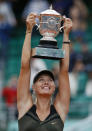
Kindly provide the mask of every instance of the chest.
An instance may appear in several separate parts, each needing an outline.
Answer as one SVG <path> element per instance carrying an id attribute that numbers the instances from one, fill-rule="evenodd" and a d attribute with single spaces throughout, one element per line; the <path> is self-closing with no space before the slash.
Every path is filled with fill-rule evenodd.
<path id="1" fill-rule="evenodd" d="M 54 108 L 52 109 L 51 107 L 51 110 L 45 113 L 43 112 L 39 112 L 39 111 L 37 112 L 36 108 L 33 108 L 27 112 L 18 122 L 19 127 L 19 131 L 63 131 L 63 127 L 64 127 L 63 123 L 60 117 L 57 113 Z"/>
<path id="2" fill-rule="evenodd" d="M 43 121 L 41 121 L 37 118 L 32 116 L 25 116 L 25 118 L 20 121 L 19 122 L 19 131 L 63 131 L 63 125 L 60 119 L 61 118 L 59 118 L 55 116 L 56 117 L 51 117 Z"/>
<path id="3" fill-rule="evenodd" d="M 37 111 L 36 110 L 36 114 L 39 120 L 42 121 L 46 120 L 49 116 L 50 115 L 50 111 L 46 112 L 42 112 L 44 113 Z"/>

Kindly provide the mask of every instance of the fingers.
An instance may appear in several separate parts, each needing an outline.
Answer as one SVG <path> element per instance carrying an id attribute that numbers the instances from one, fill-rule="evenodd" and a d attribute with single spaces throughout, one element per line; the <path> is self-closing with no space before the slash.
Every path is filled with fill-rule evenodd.
<path id="1" fill-rule="evenodd" d="M 65 18 L 65 23 L 68 23 L 66 24 L 71 23 L 72 23 L 71 19 L 69 18 Z"/>
<path id="2" fill-rule="evenodd" d="M 65 18 L 64 22 L 64 26 L 67 26 L 72 27 L 73 24 L 71 19 L 69 18 Z"/>
<path id="3" fill-rule="evenodd" d="M 35 13 L 31 13 L 27 16 L 30 17 L 35 17 L 36 19 L 37 14 Z"/>
<path id="4" fill-rule="evenodd" d="M 35 20 L 35 16 L 36 17 L 34 14 L 30 14 L 29 16 L 28 14 L 27 20 Z"/>
<path id="5" fill-rule="evenodd" d="M 63 19 L 64 22 L 66 18 L 66 17 L 64 14 Z"/>
<path id="6" fill-rule="evenodd" d="M 64 14 L 63 19 L 63 21 L 66 22 L 71 22 L 69 21 L 73 22 L 72 21 L 69 17 L 68 19 Z"/>
<path id="7" fill-rule="evenodd" d="M 28 16 L 28 18 L 36 18 L 40 19 L 40 15 L 38 15 L 35 13 L 30 13 Z"/>
<path id="8" fill-rule="evenodd" d="M 68 33 L 71 31 L 73 24 L 71 19 L 69 18 L 64 17 L 64 33 L 70 34 Z"/>
<path id="9" fill-rule="evenodd" d="M 29 14 L 26 20 L 27 23 L 34 25 L 35 23 L 35 19 L 37 15 L 34 13 L 30 13 L 32 14 Z"/>

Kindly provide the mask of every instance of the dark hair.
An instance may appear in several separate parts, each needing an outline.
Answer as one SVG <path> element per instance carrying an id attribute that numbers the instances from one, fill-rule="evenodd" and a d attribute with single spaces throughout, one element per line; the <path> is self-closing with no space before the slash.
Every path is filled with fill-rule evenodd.
<path id="1" fill-rule="evenodd" d="M 54 77 L 53 73 L 51 71 L 47 70 L 43 70 L 39 72 L 38 72 L 34 78 L 33 83 L 34 84 L 38 79 L 41 75 L 47 75 L 51 77 L 53 81 L 55 80 Z"/>

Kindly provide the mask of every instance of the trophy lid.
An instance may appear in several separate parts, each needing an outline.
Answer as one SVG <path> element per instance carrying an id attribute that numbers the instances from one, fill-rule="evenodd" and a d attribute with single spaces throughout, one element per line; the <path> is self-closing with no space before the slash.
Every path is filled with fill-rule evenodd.
<path id="1" fill-rule="evenodd" d="M 50 9 L 48 9 L 40 13 L 41 14 L 46 14 L 59 15 L 60 17 L 61 14 L 54 10 L 53 9 L 51 4 Z"/>

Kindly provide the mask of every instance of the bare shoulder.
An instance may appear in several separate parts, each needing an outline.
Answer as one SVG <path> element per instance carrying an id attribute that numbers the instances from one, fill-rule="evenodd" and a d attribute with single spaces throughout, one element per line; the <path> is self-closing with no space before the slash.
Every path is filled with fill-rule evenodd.
<path id="1" fill-rule="evenodd" d="M 25 104 L 22 100 L 18 105 L 17 103 L 18 113 L 18 119 L 20 119 L 27 113 L 29 109 L 32 109 L 30 108 L 34 105 L 33 104 L 30 99 L 30 96 L 29 98 L 26 102 Z"/>
<path id="2" fill-rule="evenodd" d="M 60 101 L 55 100 L 54 102 L 54 106 L 61 119 L 63 122 L 64 124 L 67 114 L 67 113 L 64 108 L 66 108 L 62 106 L 64 105 L 60 103 Z"/>

